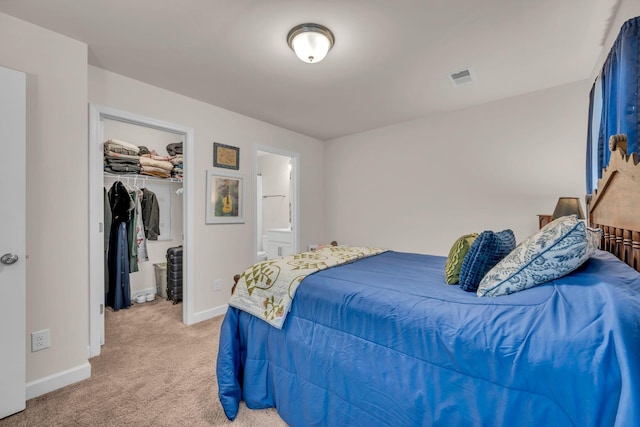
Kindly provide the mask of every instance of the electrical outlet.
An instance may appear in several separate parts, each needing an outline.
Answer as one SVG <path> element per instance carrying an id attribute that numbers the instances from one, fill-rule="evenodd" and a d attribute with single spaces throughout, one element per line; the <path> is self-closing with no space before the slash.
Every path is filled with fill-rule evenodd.
<path id="1" fill-rule="evenodd" d="M 221 289 L 221 279 L 215 279 L 214 282 L 214 291 L 220 291 Z"/>
<path id="2" fill-rule="evenodd" d="M 39 351 L 50 347 L 50 333 L 49 329 L 39 331 L 31 333 L 32 352 Z"/>

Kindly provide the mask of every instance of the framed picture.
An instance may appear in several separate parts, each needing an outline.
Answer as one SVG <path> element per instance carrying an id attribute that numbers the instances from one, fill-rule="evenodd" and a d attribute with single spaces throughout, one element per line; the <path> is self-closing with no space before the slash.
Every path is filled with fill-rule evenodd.
<path id="1" fill-rule="evenodd" d="M 206 224 L 227 223 L 244 223 L 243 176 L 235 174 L 219 174 L 212 170 L 207 170 L 206 201 Z"/>
<path id="2" fill-rule="evenodd" d="M 239 169 L 239 148 L 214 142 L 213 166 L 218 167 L 237 170 Z"/>

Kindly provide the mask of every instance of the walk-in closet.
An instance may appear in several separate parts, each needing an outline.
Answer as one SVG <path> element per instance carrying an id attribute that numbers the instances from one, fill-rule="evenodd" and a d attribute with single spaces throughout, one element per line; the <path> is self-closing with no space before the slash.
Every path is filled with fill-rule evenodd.
<path id="1" fill-rule="evenodd" d="M 192 293 L 192 262 L 189 256 L 192 243 L 193 224 L 189 221 L 193 207 L 193 194 L 189 184 L 191 173 L 188 168 L 193 138 L 193 128 L 98 105 L 90 105 L 90 171 L 89 175 L 90 197 L 90 283 L 89 288 L 90 310 L 90 357 L 99 355 L 105 340 L 104 312 L 110 309 L 116 316 L 120 310 L 134 309 L 142 304 L 181 304 L 184 324 L 193 324 Z"/>
<path id="2" fill-rule="evenodd" d="M 182 215 L 183 141 L 175 134 L 114 120 L 104 120 L 104 145 L 105 267 L 105 281 L 106 307 L 115 311 L 162 298 L 178 303 L 182 301 L 182 254 L 183 220 Z M 122 256 L 121 251 L 127 252 L 129 256 Z"/>

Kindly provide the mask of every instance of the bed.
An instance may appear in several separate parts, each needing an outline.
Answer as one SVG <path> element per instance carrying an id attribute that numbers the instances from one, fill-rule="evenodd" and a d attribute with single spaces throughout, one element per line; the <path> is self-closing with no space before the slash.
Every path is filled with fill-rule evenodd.
<path id="1" fill-rule="evenodd" d="M 485 297 L 444 284 L 446 257 L 388 251 L 310 274 L 300 283 L 284 323 L 280 329 L 244 311 L 230 306 L 222 323 L 217 366 L 219 397 L 228 419 L 235 419 L 241 399 L 252 409 L 275 407 L 285 422 L 293 426 L 485 426 L 546 425 L 579 426 L 640 426 L 640 273 L 640 169 L 635 155 L 628 156 L 622 139 L 612 142 L 612 159 L 598 185 L 599 190 L 587 198 L 590 225 L 603 230 L 600 247 L 572 272 L 528 289 L 495 298 Z"/>

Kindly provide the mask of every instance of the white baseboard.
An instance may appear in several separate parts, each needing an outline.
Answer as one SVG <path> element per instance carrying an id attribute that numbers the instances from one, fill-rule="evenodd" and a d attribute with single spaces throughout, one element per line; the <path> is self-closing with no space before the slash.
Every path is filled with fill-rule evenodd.
<path id="1" fill-rule="evenodd" d="M 199 312 L 195 313 L 194 312 L 193 321 L 194 324 L 206 320 L 219 316 L 224 315 L 226 312 L 229 305 L 225 304 L 217 307 Z"/>
<path id="2" fill-rule="evenodd" d="M 74 368 L 64 371 L 27 383 L 25 392 L 27 400 L 37 397 L 91 377 L 91 366 L 89 362 L 87 362 Z M 193 323 L 197 323 L 203 321 L 219 316 L 224 315 L 229 305 L 225 304 L 220 306 L 199 312 L 194 314 Z M 146 291 L 139 291 L 140 294 Z"/>
<path id="3" fill-rule="evenodd" d="M 26 384 L 26 399 L 28 400 L 75 383 L 82 380 L 90 378 L 91 374 L 91 366 L 89 362 L 87 362 L 74 368 L 51 375 Z"/>

